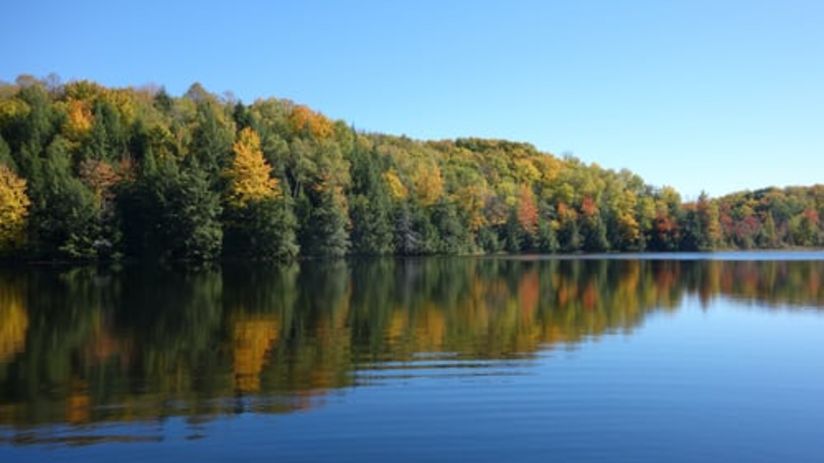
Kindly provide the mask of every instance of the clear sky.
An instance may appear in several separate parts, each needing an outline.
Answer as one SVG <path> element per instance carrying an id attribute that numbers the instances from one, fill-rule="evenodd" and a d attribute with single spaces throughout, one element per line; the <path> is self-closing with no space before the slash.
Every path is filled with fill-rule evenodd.
<path id="1" fill-rule="evenodd" d="M 173 1 L 24 1 L 6 3 L 0 21 L 0 80 L 12 81 L 20 72 L 43 76 L 54 71 L 65 80 L 87 78 L 109 85 L 163 84 L 172 94 L 181 94 L 195 80 L 217 93 L 230 90 L 245 102 L 268 96 L 290 98 L 366 130 L 408 135 L 416 138 L 491 137 L 527 141 L 556 154 L 571 153 L 585 160 L 614 168 L 628 167 L 655 185 L 672 184 L 690 199 L 704 189 L 713 195 L 771 185 L 824 183 L 824 1 L 632 1 L 389 1 L 193 2 Z"/>

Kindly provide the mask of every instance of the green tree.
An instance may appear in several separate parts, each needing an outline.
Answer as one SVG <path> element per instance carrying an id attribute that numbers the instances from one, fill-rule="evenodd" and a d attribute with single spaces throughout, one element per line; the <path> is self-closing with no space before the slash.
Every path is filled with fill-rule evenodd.
<path id="1" fill-rule="evenodd" d="M 352 184 L 349 209 L 352 226 L 351 235 L 353 254 L 375 255 L 390 254 L 393 250 L 393 232 L 390 211 L 391 204 L 388 190 L 379 169 L 379 161 L 376 153 L 362 148 L 357 145 L 350 159 Z"/>
<path id="2" fill-rule="evenodd" d="M 209 97 L 201 96 L 199 92 L 195 92 L 197 105 L 196 116 L 191 136 L 191 142 L 188 149 L 190 154 L 188 160 L 203 169 L 210 179 L 217 180 L 220 172 L 228 162 L 235 136 L 234 123 L 224 113 L 221 107 Z"/>
<path id="3" fill-rule="evenodd" d="M 538 224 L 537 238 L 538 250 L 543 253 L 556 253 L 560 248 L 556 232 L 551 222 L 541 219 Z"/>
<path id="4" fill-rule="evenodd" d="M 69 143 L 59 135 L 48 147 L 45 160 L 34 163 L 30 186 L 32 202 L 31 217 L 31 239 L 36 256 L 52 258 L 73 258 L 90 259 L 98 257 L 98 250 L 102 247 L 110 247 L 111 243 L 105 242 L 101 233 L 100 212 L 94 193 L 72 174 Z"/>
<path id="5" fill-rule="evenodd" d="M 219 195 L 211 190 L 206 173 L 196 168 L 190 167 L 179 170 L 173 165 L 167 162 L 161 162 L 159 167 L 137 186 L 125 205 L 125 211 L 134 213 L 135 218 L 140 218 L 141 227 L 129 234 L 130 247 L 133 253 L 146 251 L 156 258 L 201 261 L 213 259 L 220 253 L 223 234 L 222 226 L 219 220 L 222 211 Z"/>
<path id="6" fill-rule="evenodd" d="M 299 250 L 296 240 L 295 230 L 297 225 L 288 197 L 280 196 L 278 197 L 254 201 L 241 208 L 234 208 L 227 210 L 224 221 L 226 225 L 224 240 L 224 255 L 231 257 L 239 257 L 255 259 L 288 260 L 297 256 Z"/>
<path id="7" fill-rule="evenodd" d="M 468 230 L 463 222 L 461 221 L 455 204 L 444 201 L 441 201 L 433 207 L 432 214 L 432 223 L 435 229 L 437 237 L 437 245 L 436 252 L 444 254 L 460 254 L 472 251 L 473 244 Z"/>

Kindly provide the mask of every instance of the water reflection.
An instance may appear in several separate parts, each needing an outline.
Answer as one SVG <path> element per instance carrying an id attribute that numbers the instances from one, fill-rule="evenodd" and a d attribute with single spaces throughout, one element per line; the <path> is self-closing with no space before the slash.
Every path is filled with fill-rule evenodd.
<path id="1" fill-rule="evenodd" d="M 824 308 L 824 261 L 521 260 L 447 258 L 435 259 L 321 263 L 269 268 L 225 267 L 221 269 L 181 272 L 128 268 L 116 271 L 87 268 L 0 271 L 0 425 L 18 428 L 41 424 L 149 421 L 171 416 L 187 416 L 194 422 L 221 415 L 249 411 L 265 413 L 287 412 L 314 406 L 328 391 L 373 381 L 400 366 L 409 375 L 417 368 L 430 372 L 443 368 L 479 371 L 491 361 L 520 362 L 541 349 L 571 345 L 607 333 L 632 331 L 653 311 L 677 311 L 685 297 L 697 297 L 706 307 L 714 297 L 724 297 L 782 308 Z"/>

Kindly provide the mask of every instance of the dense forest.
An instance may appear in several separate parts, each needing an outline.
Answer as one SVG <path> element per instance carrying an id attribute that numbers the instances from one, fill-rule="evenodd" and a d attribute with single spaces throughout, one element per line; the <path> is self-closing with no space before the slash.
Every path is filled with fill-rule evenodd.
<path id="1" fill-rule="evenodd" d="M 425 141 L 361 131 L 288 100 L 269 98 L 245 104 L 230 95 L 215 95 L 194 83 L 182 97 L 171 97 L 162 87 L 108 88 L 85 80 L 61 84 L 59 79 L 22 76 L 13 84 L 0 84 L 0 256 L 30 259 L 110 259 L 209 260 L 217 258 L 291 259 L 297 256 L 400 255 L 542 252 L 668 251 L 822 246 L 823 242 L 824 185 L 780 189 L 771 188 L 685 202 L 673 188 L 651 186 L 629 170 L 614 171 L 567 156 L 559 158 L 525 143 L 482 139 Z"/>

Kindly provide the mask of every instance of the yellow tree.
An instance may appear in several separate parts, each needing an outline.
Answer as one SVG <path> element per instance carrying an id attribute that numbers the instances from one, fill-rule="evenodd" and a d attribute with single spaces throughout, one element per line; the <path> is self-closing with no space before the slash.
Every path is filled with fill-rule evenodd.
<path id="1" fill-rule="evenodd" d="M 7 166 L 0 164 L 0 252 L 14 247 L 22 241 L 30 201 L 26 193 L 26 181 L 18 176 Z"/>
<path id="2" fill-rule="evenodd" d="M 393 200 L 398 201 L 405 199 L 408 193 L 407 189 L 401 180 L 396 170 L 394 169 L 390 169 L 383 175 L 391 196 Z"/>
<path id="3" fill-rule="evenodd" d="M 437 202 L 443 194 L 444 184 L 440 168 L 434 162 L 427 164 L 423 163 L 419 164 L 415 174 L 415 186 L 418 198 L 422 206 L 429 206 Z"/>
<path id="4" fill-rule="evenodd" d="M 476 232 L 487 223 L 484 213 L 484 207 L 490 194 L 488 189 L 485 184 L 483 178 L 475 183 L 464 186 L 458 189 L 454 195 L 454 200 L 463 207 L 467 217 L 467 225 L 471 231 Z"/>
<path id="5" fill-rule="evenodd" d="M 232 145 L 235 156 L 231 167 L 225 172 L 230 181 L 228 197 L 230 205 L 241 208 L 250 202 L 277 197 L 279 193 L 279 188 L 276 179 L 270 178 L 271 167 L 263 156 L 260 139 L 257 133 L 250 128 L 245 128 L 239 132 L 237 141 Z"/>
<path id="6" fill-rule="evenodd" d="M 67 116 L 63 129 L 64 133 L 73 141 L 81 140 L 88 135 L 91 130 L 94 121 L 91 106 L 88 101 L 72 99 L 67 104 Z"/>
<path id="7" fill-rule="evenodd" d="M 333 133 L 334 127 L 331 121 L 321 114 L 315 112 L 305 106 L 296 106 L 292 111 L 289 118 L 293 131 L 300 133 L 305 131 L 310 133 L 317 138 L 329 138 Z"/>

